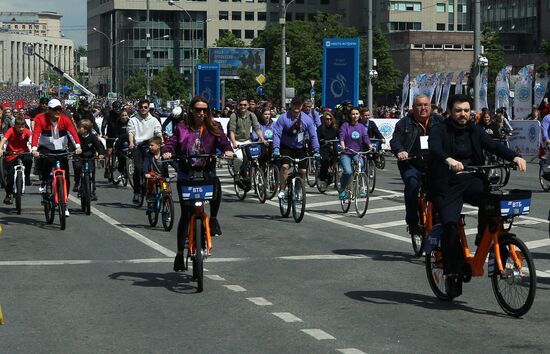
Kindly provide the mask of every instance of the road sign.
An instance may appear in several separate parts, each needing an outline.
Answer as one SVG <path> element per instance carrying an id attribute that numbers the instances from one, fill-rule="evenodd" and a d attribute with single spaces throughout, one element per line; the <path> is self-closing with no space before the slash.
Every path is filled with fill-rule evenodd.
<path id="1" fill-rule="evenodd" d="M 258 86 L 256 91 L 259 97 L 260 96 L 264 96 L 265 94 L 265 88 L 262 86 Z"/>
<path id="2" fill-rule="evenodd" d="M 162 99 L 158 98 L 156 99 L 155 100 L 155 106 L 156 108 L 160 107 L 162 103 Z"/>
<path id="3" fill-rule="evenodd" d="M 316 91 L 312 88 L 310 91 L 310 97 L 313 98 L 315 97 L 316 93 Z"/>
<path id="4" fill-rule="evenodd" d="M 256 78 L 256 80 L 261 87 L 265 82 L 266 80 L 266 76 L 262 74 L 259 74 Z"/>

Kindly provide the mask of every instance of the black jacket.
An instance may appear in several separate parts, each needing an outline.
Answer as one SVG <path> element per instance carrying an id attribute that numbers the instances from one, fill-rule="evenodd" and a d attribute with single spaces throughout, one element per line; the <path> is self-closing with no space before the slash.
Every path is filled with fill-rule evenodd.
<path id="1" fill-rule="evenodd" d="M 384 139 L 384 137 L 379 130 L 379 129 L 375 122 L 370 119 L 369 118 L 368 125 L 368 126 L 365 124 L 367 126 L 367 130 L 369 138 L 381 139 Z"/>
<path id="2" fill-rule="evenodd" d="M 445 161 L 449 157 L 453 158 L 454 154 L 455 138 L 454 132 L 457 130 L 450 117 L 442 124 L 440 124 L 432 129 L 429 136 L 429 149 L 431 161 L 430 175 L 434 178 L 430 178 L 431 184 L 431 188 L 435 195 L 444 196 L 449 187 L 451 176 L 456 173 L 450 170 Z M 494 140 L 478 125 L 470 121 L 465 129 L 470 133 L 472 148 L 472 166 L 484 165 L 484 150 L 510 161 L 519 155 L 504 145 Z"/>

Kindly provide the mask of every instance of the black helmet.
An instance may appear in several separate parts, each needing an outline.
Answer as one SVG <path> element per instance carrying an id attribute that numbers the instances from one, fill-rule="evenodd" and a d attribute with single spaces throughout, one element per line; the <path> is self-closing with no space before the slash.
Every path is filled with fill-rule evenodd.
<path id="1" fill-rule="evenodd" d="M 119 101 L 114 101 L 112 104 L 112 109 L 115 113 L 119 114 L 122 110 L 122 103 Z"/>

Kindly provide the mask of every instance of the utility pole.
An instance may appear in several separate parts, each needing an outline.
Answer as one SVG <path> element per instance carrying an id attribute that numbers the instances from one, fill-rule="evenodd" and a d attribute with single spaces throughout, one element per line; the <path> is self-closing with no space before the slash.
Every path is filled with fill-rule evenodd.
<path id="1" fill-rule="evenodd" d="M 368 61 L 367 65 L 368 77 L 367 94 L 368 108 L 372 116 L 373 112 L 373 90 L 372 81 L 373 59 L 373 43 L 372 20 L 372 10 L 373 12 L 372 4 L 372 0 L 368 0 L 368 34 L 367 61 Z"/>
<path id="2" fill-rule="evenodd" d="M 480 65 L 479 61 L 481 54 L 481 9 L 480 0 L 474 0 L 474 65 L 474 108 L 477 112 L 481 110 L 479 97 L 480 87 Z"/>
<path id="3" fill-rule="evenodd" d="M 286 35 L 285 31 L 286 17 L 286 7 L 285 0 L 281 0 L 281 13 L 280 17 L 281 31 L 281 106 L 286 108 L 286 42 Z"/>
<path id="4" fill-rule="evenodd" d="M 149 0 L 146 0 L 146 20 L 147 24 L 146 43 L 146 66 L 147 64 L 146 73 L 146 99 L 150 99 L 149 98 L 151 94 L 150 87 L 150 78 L 151 46 L 150 23 L 150 11 Z"/>

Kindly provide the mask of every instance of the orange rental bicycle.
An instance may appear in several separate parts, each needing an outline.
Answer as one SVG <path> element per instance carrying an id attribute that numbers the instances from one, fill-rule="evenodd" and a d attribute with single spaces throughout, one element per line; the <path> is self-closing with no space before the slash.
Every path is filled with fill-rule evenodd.
<path id="1" fill-rule="evenodd" d="M 531 191 L 525 190 L 497 191 L 487 192 L 481 196 L 481 205 L 487 216 L 485 229 L 474 256 L 471 255 L 464 229 L 465 225 L 463 213 L 460 217 L 458 234 L 463 248 L 464 262 L 461 281 L 466 283 L 470 281 L 472 277 L 481 277 L 484 273 L 484 264 L 489 255 L 488 275 L 491 279 L 492 288 L 499 305 L 508 315 L 519 317 L 528 312 L 533 303 L 536 290 L 536 271 L 532 257 L 526 245 L 514 234 L 510 232 L 515 216 L 528 214 L 531 202 Z M 443 233 L 441 225 L 435 225 L 430 234 L 426 246 L 426 270 L 428 281 L 433 292 L 440 299 L 449 301 L 453 298 L 446 293 L 445 282 L 446 275 L 443 274 L 443 257 L 440 241 Z M 469 173 L 483 173 L 487 185 L 487 171 L 495 168 L 512 167 L 511 163 L 487 166 L 469 167 Z"/>
<path id="2" fill-rule="evenodd" d="M 414 254 L 415 256 L 419 257 L 423 255 L 425 242 L 433 226 L 434 219 L 432 202 L 429 200 L 426 188 L 427 184 L 427 177 L 425 172 L 421 172 L 421 181 L 418 194 L 418 210 L 420 231 L 419 234 L 410 233 Z"/>

